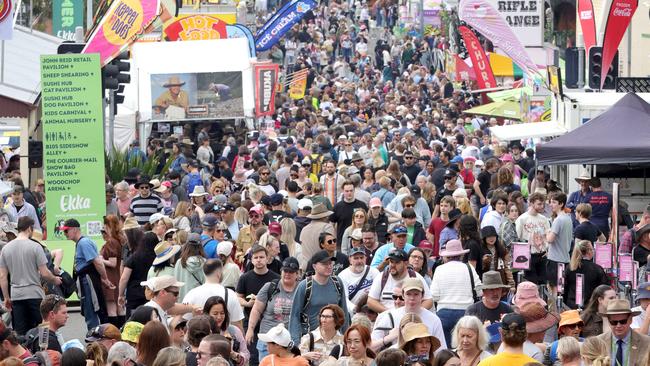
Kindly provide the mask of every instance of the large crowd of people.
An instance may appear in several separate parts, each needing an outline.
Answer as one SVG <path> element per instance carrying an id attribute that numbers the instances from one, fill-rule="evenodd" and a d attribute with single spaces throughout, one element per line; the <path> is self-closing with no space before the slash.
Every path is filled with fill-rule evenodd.
<path id="1" fill-rule="evenodd" d="M 14 186 L 1 213 L 0 283 L 5 311 L 0 327 L 0 365 L 219 365 L 256 366 L 399 365 L 444 366 L 593 365 L 650 366 L 650 284 L 645 276 L 650 263 L 650 204 L 622 238 L 619 253 L 631 254 L 641 270 L 635 298 L 621 297 L 611 274 L 594 262 L 594 242 L 610 239 L 613 198 L 595 177 L 579 176 L 580 191 L 564 192 L 536 162 L 533 141 L 500 142 L 490 136 L 490 128 L 504 121 L 467 115 L 463 112 L 476 101 L 469 92 L 455 86 L 441 68 L 439 54 L 451 45 L 443 35 L 394 34 L 398 6 L 386 0 L 377 0 L 373 5 L 323 2 L 275 46 L 267 57 L 281 65 L 283 76 L 307 69 L 306 97 L 292 101 L 285 92 L 276 96 L 277 113 L 257 131 L 210 123 L 184 126 L 183 135 L 152 135 L 144 151 L 135 142 L 126 154 L 131 159 L 157 159 L 156 179 L 132 168 L 121 181 L 106 181 L 106 214 L 101 232 L 103 245 L 83 233 L 78 217 L 70 217 L 55 229 L 76 245 L 73 253 L 47 249 L 44 182 L 26 187 L 19 170 L 6 171 Z M 79 329 L 80 339 L 64 339 L 61 332 L 69 318 L 67 298 L 76 290 L 87 329 Z M 516 242 L 530 245 L 530 257 L 512 254 Z M 61 266 L 63 256 L 74 256 L 74 268 L 66 272 Z M 527 263 L 527 269 L 513 269 L 513 264 Z"/>

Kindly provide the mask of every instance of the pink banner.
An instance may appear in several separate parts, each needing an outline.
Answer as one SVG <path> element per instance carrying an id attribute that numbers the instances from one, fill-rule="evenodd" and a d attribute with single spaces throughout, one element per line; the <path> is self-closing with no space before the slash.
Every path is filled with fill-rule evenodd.
<path id="1" fill-rule="evenodd" d="M 584 305 L 583 294 L 584 279 L 584 275 L 582 274 L 577 273 L 576 276 L 576 282 L 575 287 L 576 285 L 575 293 L 576 295 L 575 302 L 578 307 L 582 307 Z"/>
<path id="2" fill-rule="evenodd" d="M 591 0 L 578 0 L 578 16 L 583 35 L 585 51 L 588 56 L 589 49 L 596 44 L 596 29 L 594 15 L 593 5 Z"/>
<path id="3" fill-rule="evenodd" d="M 145 28 L 154 21 L 159 14 L 160 10 L 159 0 L 114 0 L 107 12 L 102 18 L 93 33 L 88 40 L 85 48 L 82 53 L 100 53 L 100 63 L 102 67 L 108 63 L 127 48 L 133 42 L 138 35 L 142 34 Z"/>
<path id="4" fill-rule="evenodd" d="M 604 269 L 608 269 L 612 268 L 612 243 L 603 243 L 595 242 L 595 255 L 594 259 L 595 263 L 602 267 Z"/>
<path id="5" fill-rule="evenodd" d="M 619 257 L 619 281 L 626 282 L 631 282 L 633 275 L 633 263 L 631 255 L 627 254 L 625 255 L 621 254 Z"/>
<path id="6" fill-rule="evenodd" d="M 512 268 L 515 269 L 528 270 L 530 266 L 530 260 L 531 254 L 530 249 L 530 245 L 526 243 L 512 243 L 512 259 L 513 263 L 512 264 Z"/>
<path id="7" fill-rule="evenodd" d="M 634 260 L 633 265 L 631 289 L 637 289 L 638 285 L 638 278 L 639 262 Z"/>
<path id="8" fill-rule="evenodd" d="M 539 74 L 538 68 L 527 53 L 525 49 L 512 30 L 498 11 L 484 0 L 463 0 L 460 5 L 459 14 L 459 18 L 467 23 L 489 40 L 497 47 L 505 53 L 525 72 L 529 75 Z"/>
<path id="9" fill-rule="evenodd" d="M 611 5 L 604 32 L 601 77 L 600 88 L 602 89 L 607 73 L 616 53 L 623 36 L 627 29 L 634 13 L 638 5 L 638 0 L 613 0 Z"/>
<path id="10" fill-rule="evenodd" d="M 565 264 L 563 263 L 558 263 L 557 266 L 557 292 L 559 293 L 563 293 L 564 291 L 564 287 L 565 283 L 564 282 L 564 278 Z"/>
<path id="11" fill-rule="evenodd" d="M 456 71 L 455 80 L 459 82 L 463 80 L 476 80 L 476 75 L 473 69 L 462 59 L 456 54 L 454 54 L 455 63 L 456 67 Z"/>
<path id="12" fill-rule="evenodd" d="M 489 61 L 478 39 L 472 30 L 462 24 L 458 29 L 463 39 L 468 52 L 472 61 L 472 66 L 475 71 L 479 88 L 482 89 L 493 88 L 497 86 Z"/>

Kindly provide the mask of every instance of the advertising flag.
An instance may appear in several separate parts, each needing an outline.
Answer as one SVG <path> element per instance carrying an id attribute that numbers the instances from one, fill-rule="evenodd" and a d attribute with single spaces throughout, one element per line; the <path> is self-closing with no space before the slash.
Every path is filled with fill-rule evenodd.
<path id="1" fill-rule="evenodd" d="M 0 40 L 11 40 L 13 35 L 14 17 L 14 11 L 18 8 L 19 0 L 15 4 L 13 0 L 0 0 Z"/>
<path id="2" fill-rule="evenodd" d="M 588 54 L 590 48 L 596 45 L 596 30 L 594 12 L 593 8 L 593 4 L 591 0 L 578 0 L 578 16 L 583 35 L 585 51 Z"/>
<path id="3" fill-rule="evenodd" d="M 472 61 L 472 65 L 475 71 L 477 81 L 480 89 L 485 89 L 492 88 L 497 86 L 489 61 L 479 41 L 473 31 L 466 26 L 462 25 L 458 27 L 458 29 L 465 43 L 467 50 Z"/>
<path id="4" fill-rule="evenodd" d="M 601 90 L 610 66 L 614 58 L 621 40 L 629 25 L 636 9 L 638 5 L 638 0 L 613 0 L 610 9 L 606 24 L 604 33 L 600 88 Z"/>
<path id="5" fill-rule="evenodd" d="M 102 67 L 108 63 L 115 57 L 128 48 L 138 35 L 142 34 L 145 28 L 154 21 L 159 14 L 160 10 L 159 0 L 114 0 L 107 12 L 103 17 L 93 33 L 89 38 L 85 47 L 82 53 L 100 53 L 100 64 Z"/>
<path id="6" fill-rule="evenodd" d="M 279 10 L 280 15 L 276 17 L 275 15 L 267 22 L 257 34 L 256 41 L 256 47 L 257 51 L 265 51 L 269 49 L 278 42 L 287 31 L 302 19 L 307 12 L 317 7 L 315 0 L 300 0 L 295 2 L 291 2 L 286 6 Z"/>
<path id="7" fill-rule="evenodd" d="M 52 34 L 65 40 L 74 41 L 75 37 L 75 29 L 79 26 L 83 27 L 83 13 L 84 5 L 82 0 L 54 0 L 52 3 Z"/>
<path id="8" fill-rule="evenodd" d="M 534 63 L 517 37 L 498 11 L 484 0 L 465 0 L 461 2 L 459 13 L 459 18 L 464 21 L 494 44 L 494 46 L 499 48 L 529 75 L 538 74 L 537 65 Z"/>
<path id="9" fill-rule="evenodd" d="M 461 58 L 456 54 L 454 54 L 455 66 L 456 73 L 455 80 L 459 82 L 465 80 L 476 80 L 476 75 L 474 70 Z"/>
<path id="10" fill-rule="evenodd" d="M 291 80 L 289 86 L 289 97 L 295 100 L 300 99 L 304 97 L 306 89 L 308 69 L 304 69 L 291 74 Z"/>
<path id="11" fill-rule="evenodd" d="M 277 87 L 279 69 L 279 65 L 275 64 L 263 63 L 254 65 L 255 87 L 255 105 L 256 117 L 271 116 L 275 111 L 275 94 Z"/>

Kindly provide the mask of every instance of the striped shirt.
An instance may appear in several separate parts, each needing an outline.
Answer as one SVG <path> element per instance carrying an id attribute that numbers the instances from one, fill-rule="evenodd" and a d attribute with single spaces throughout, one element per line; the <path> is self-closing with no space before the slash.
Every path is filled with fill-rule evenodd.
<path id="1" fill-rule="evenodd" d="M 138 195 L 132 199 L 130 207 L 130 211 L 141 226 L 148 223 L 151 215 L 162 210 L 163 206 L 162 200 L 156 195 L 151 195 L 145 198 Z"/>

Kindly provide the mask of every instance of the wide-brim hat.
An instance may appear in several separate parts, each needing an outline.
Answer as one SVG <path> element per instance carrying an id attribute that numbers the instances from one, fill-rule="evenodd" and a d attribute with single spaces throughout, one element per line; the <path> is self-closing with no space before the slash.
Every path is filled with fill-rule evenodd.
<path id="1" fill-rule="evenodd" d="M 140 225 L 134 217 L 128 217 L 124 222 L 122 229 L 122 230 L 137 229 L 141 227 Z"/>
<path id="2" fill-rule="evenodd" d="M 402 335 L 402 343 L 398 346 L 403 350 L 408 343 L 418 339 L 424 338 L 428 338 L 430 340 L 432 349 L 434 351 L 440 348 L 441 342 L 435 336 L 431 335 L 426 325 L 422 323 L 408 323 L 401 329 Z"/>
<path id="3" fill-rule="evenodd" d="M 636 241 L 639 242 L 642 236 L 647 233 L 650 232 L 650 224 L 643 225 L 640 229 L 636 231 L 635 236 Z"/>
<path id="4" fill-rule="evenodd" d="M 587 181 L 591 180 L 592 177 L 591 176 L 587 171 L 583 170 L 579 176 L 575 178 L 575 181 L 579 183 L 582 181 Z"/>
<path id="5" fill-rule="evenodd" d="M 440 256 L 445 257 L 452 257 L 461 255 L 465 254 L 469 252 L 469 249 L 463 249 L 462 244 L 460 240 L 451 240 L 446 243 L 445 249 L 441 250 L 439 254 Z"/>
<path id="6" fill-rule="evenodd" d="M 528 333 L 537 333 L 545 331 L 558 324 L 560 318 L 558 314 L 550 312 L 541 304 L 533 302 L 525 304 L 523 307 L 518 309 L 518 313 L 523 316 L 526 322 L 526 329 Z"/>
<path id="7" fill-rule="evenodd" d="M 631 314 L 631 316 L 637 316 L 641 314 L 641 311 L 632 311 L 630 306 L 630 302 L 625 299 L 615 299 L 609 301 L 606 312 L 604 313 L 600 313 L 601 316 L 607 317 L 611 315 Z"/>
<path id="8" fill-rule="evenodd" d="M 181 86 L 185 85 L 185 82 L 180 80 L 180 78 L 176 76 L 171 76 L 165 84 L 163 84 L 163 87 L 166 88 L 174 86 Z"/>
<path id="9" fill-rule="evenodd" d="M 481 289 L 505 289 L 510 287 L 504 284 L 502 280 L 500 272 L 496 271 L 488 271 L 483 273 L 482 284 L 478 286 Z"/>
<path id="10" fill-rule="evenodd" d="M 447 223 L 446 224 L 447 227 L 452 226 L 456 220 L 457 220 L 462 216 L 462 212 L 459 209 L 455 208 L 449 212 L 449 219 Z"/>
<path id="11" fill-rule="evenodd" d="M 563 326 L 572 325 L 583 323 L 584 323 L 582 319 L 580 318 L 580 314 L 578 310 L 567 310 L 569 311 L 565 311 L 560 314 L 560 320 L 558 326 L 558 334 Z"/>
<path id="12" fill-rule="evenodd" d="M 193 191 L 188 195 L 191 197 L 207 196 L 209 194 L 205 191 L 205 187 L 201 185 L 198 185 L 194 187 Z"/>
<path id="13" fill-rule="evenodd" d="M 312 208 L 311 212 L 307 217 L 307 218 L 312 219 L 319 219 L 327 217 L 329 217 L 333 212 L 328 210 L 326 206 L 324 204 L 320 203 L 318 204 L 317 204 Z"/>
<path id="14" fill-rule="evenodd" d="M 546 302 L 540 297 L 537 285 L 529 281 L 524 281 L 518 285 L 514 296 L 512 302 L 516 307 L 521 308 L 526 304 L 533 302 L 538 303 L 543 306 L 546 306 Z"/>
<path id="15" fill-rule="evenodd" d="M 164 262 L 168 260 L 178 253 L 181 249 L 180 245 L 173 245 L 168 241 L 161 241 L 154 249 L 156 256 L 153 262 L 153 265 L 157 265 Z"/>
<path id="16" fill-rule="evenodd" d="M 150 188 L 154 186 L 152 184 L 150 181 L 149 177 L 145 176 L 141 176 L 140 179 L 134 185 L 135 188 L 139 190 L 140 186 L 147 184 Z"/>

